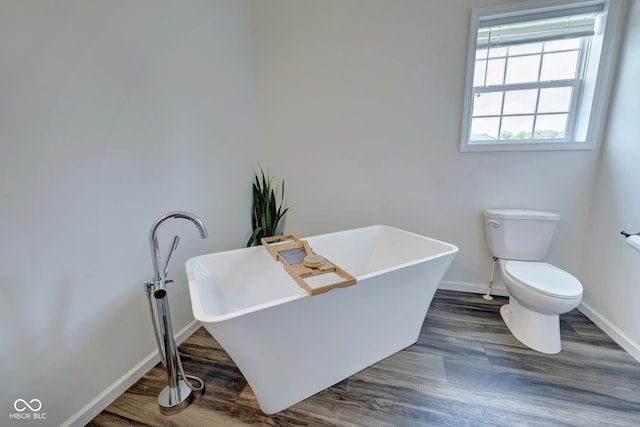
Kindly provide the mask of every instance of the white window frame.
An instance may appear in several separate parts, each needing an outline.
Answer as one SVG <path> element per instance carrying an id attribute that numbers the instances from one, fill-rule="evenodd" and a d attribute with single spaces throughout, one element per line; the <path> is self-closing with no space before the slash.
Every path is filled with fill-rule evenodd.
<path id="1" fill-rule="evenodd" d="M 530 0 L 522 2 L 492 7 L 472 9 L 468 48 L 466 78 L 463 111 L 460 151 L 465 152 L 490 151 L 527 151 L 550 150 L 589 150 L 594 148 L 603 128 L 605 116 L 621 32 L 622 4 L 621 0 Z M 481 20 L 522 15 L 527 13 L 551 11 L 571 6 L 586 6 L 603 4 L 606 15 L 605 32 L 592 38 L 595 48 L 589 49 L 591 57 L 585 60 L 597 62 L 598 68 L 594 67 L 584 80 L 572 81 L 571 86 L 580 91 L 580 95 L 571 97 L 574 104 L 569 118 L 573 132 L 564 138 L 535 140 L 511 140 L 494 143 L 490 141 L 469 141 L 474 94 L 481 90 L 473 87 L 478 32 Z"/>

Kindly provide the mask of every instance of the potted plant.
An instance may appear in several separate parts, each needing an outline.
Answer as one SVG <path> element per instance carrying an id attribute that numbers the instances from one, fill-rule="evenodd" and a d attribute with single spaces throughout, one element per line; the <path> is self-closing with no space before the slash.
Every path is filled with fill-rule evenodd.
<path id="1" fill-rule="evenodd" d="M 271 184 L 272 178 L 265 174 L 260 165 L 260 176 L 256 172 L 253 184 L 252 226 L 253 231 L 251 236 L 247 243 L 247 247 L 251 246 L 255 243 L 260 245 L 262 238 L 276 235 L 276 231 L 280 221 L 288 210 L 288 207 L 283 210 L 284 188 L 284 179 L 281 185 L 279 203 L 276 203 L 276 194 Z"/>

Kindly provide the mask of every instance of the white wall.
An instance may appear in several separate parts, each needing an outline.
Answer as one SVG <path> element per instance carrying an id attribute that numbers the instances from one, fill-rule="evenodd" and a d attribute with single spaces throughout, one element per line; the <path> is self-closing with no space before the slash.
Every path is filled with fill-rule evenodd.
<path id="1" fill-rule="evenodd" d="M 386 223 L 457 244 L 461 250 L 445 277 L 448 286 L 481 287 L 488 283 L 491 261 L 485 248 L 481 210 L 490 207 L 527 207 L 559 212 L 562 218 L 549 260 L 577 275 L 598 151 L 481 153 L 459 153 L 459 144 L 469 23 L 471 8 L 501 3 L 495 0 L 461 0 L 436 3 L 418 0 L 329 0 L 317 1 L 275 0 L 252 2 L 258 114 L 258 154 L 263 165 L 269 165 L 272 175 L 286 180 L 288 204 L 287 231 L 301 236 L 375 223 Z"/>
<path id="2" fill-rule="evenodd" d="M 521 206 L 559 211 L 563 218 L 550 260 L 577 275 L 585 285 L 585 302 L 623 335 L 638 343 L 638 257 L 617 234 L 621 229 L 640 230 L 636 192 L 638 156 L 637 53 L 640 6 L 634 2 L 618 88 L 593 202 L 589 203 L 599 152 L 507 153 L 458 153 L 470 8 L 498 3 L 504 0 L 460 0 L 435 3 L 416 0 L 252 1 L 250 25 L 248 2 L 235 0 L 137 1 L 116 0 L 91 2 L 33 0 L 0 2 L 0 300 L 0 365 L 4 386 L 0 394 L 0 417 L 9 417 L 16 399 L 41 399 L 48 425 L 58 425 L 74 415 L 155 350 L 141 283 L 151 278 L 148 238 L 149 225 L 160 215 L 171 210 L 190 210 L 206 221 L 211 237 L 202 242 L 191 224 L 174 221 L 163 226 L 161 237 L 162 250 L 173 233 L 184 237 L 174 261 L 170 296 L 175 331 L 189 326 L 192 319 L 182 263 L 189 255 L 242 246 L 248 237 L 249 181 L 257 157 L 276 179 L 286 179 L 288 206 L 287 231 L 304 235 L 375 223 L 388 223 L 455 243 L 461 250 L 445 279 L 451 284 L 485 284 L 489 273 L 480 213 L 484 207 Z M 253 70 L 260 139 L 256 157 Z M 587 210 L 593 212 L 587 228 Z"/>
<path id="3" fill-rule="evenodd" d="M 586 232 L 585 253 L 580 271 L 584 289 L 584 305 L 602 320 L 599 325 L 622 343 L 627 342 L 626 348 L 640 361 L 640 258 L 640 252 L 633 250 L 619 233 L 624 230 L 634 233 L 640 231 L 640 120 L 640 103 L 637 98 L 640 93 L 640 2 L 633 1 L 629 10 L 627 28 L 619 68 L 619 72 L 598 172 L 593 201 L 590 210 L 591 216 Z"/>
<path id="4" fill-rule="evenodd" d="M 154 220 L 167 211 L 186 210 L 198 214 L 208 226 L 210 238 L 203 241 L 190 223 L 175 220 L 163 226 L 160 239 L 163 257 L 172 233 L 183 235 L 172 267 L 174 282 L 169 291 L 175 331 L 182 329 L 192 321 L 183 261 L 190 255 L 243 246 L 249 235 L 250 182 L 256 158 L 252 60 L 248 2 L 235 0 L 142 1 L 114 0 L 104 1 L 36 0 L 0 2 L 0 309 L 0 369 L 3 385 L 0 391 L 0 424 L 27 426 L 29 421 L 9 421 L 16 399 L 40 399 L 48 420 L 33 425 L 60 425 L 156 349 L 142 286 L 152 275 L 147 233 Z"/>

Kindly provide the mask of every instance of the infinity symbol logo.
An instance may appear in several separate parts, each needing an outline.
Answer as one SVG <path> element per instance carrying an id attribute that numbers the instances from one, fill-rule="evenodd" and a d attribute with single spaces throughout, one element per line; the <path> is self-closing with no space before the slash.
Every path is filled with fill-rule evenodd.
<path id="1" fill-rule="evenodd" d="M 21 412 L 25 411 L 28 407 L 32 412 L 39 412 L 42 407 L 42 402 L 38 399 L 33 399 L 28 402 L 23 399 L 17 399 L 14 403 L 14 407 L 16 411 Z"/>

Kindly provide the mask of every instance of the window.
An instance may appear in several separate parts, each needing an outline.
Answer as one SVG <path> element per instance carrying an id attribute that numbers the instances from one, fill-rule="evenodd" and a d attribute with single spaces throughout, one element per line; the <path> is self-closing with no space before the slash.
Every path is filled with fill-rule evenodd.
<path id="1" fill-rule="evenodd" d="M 490 8 L 474 9 L 472 15 L 462 133 L 461 151 L 498 151 L 554 149 L 592 149 L 603 116 L 605 96 L 611 68 L 616 23 L 619 16 L 620 2 L 616 0 L 584 1 L 556 1 L 549 2 L 531 1 Z"/>

